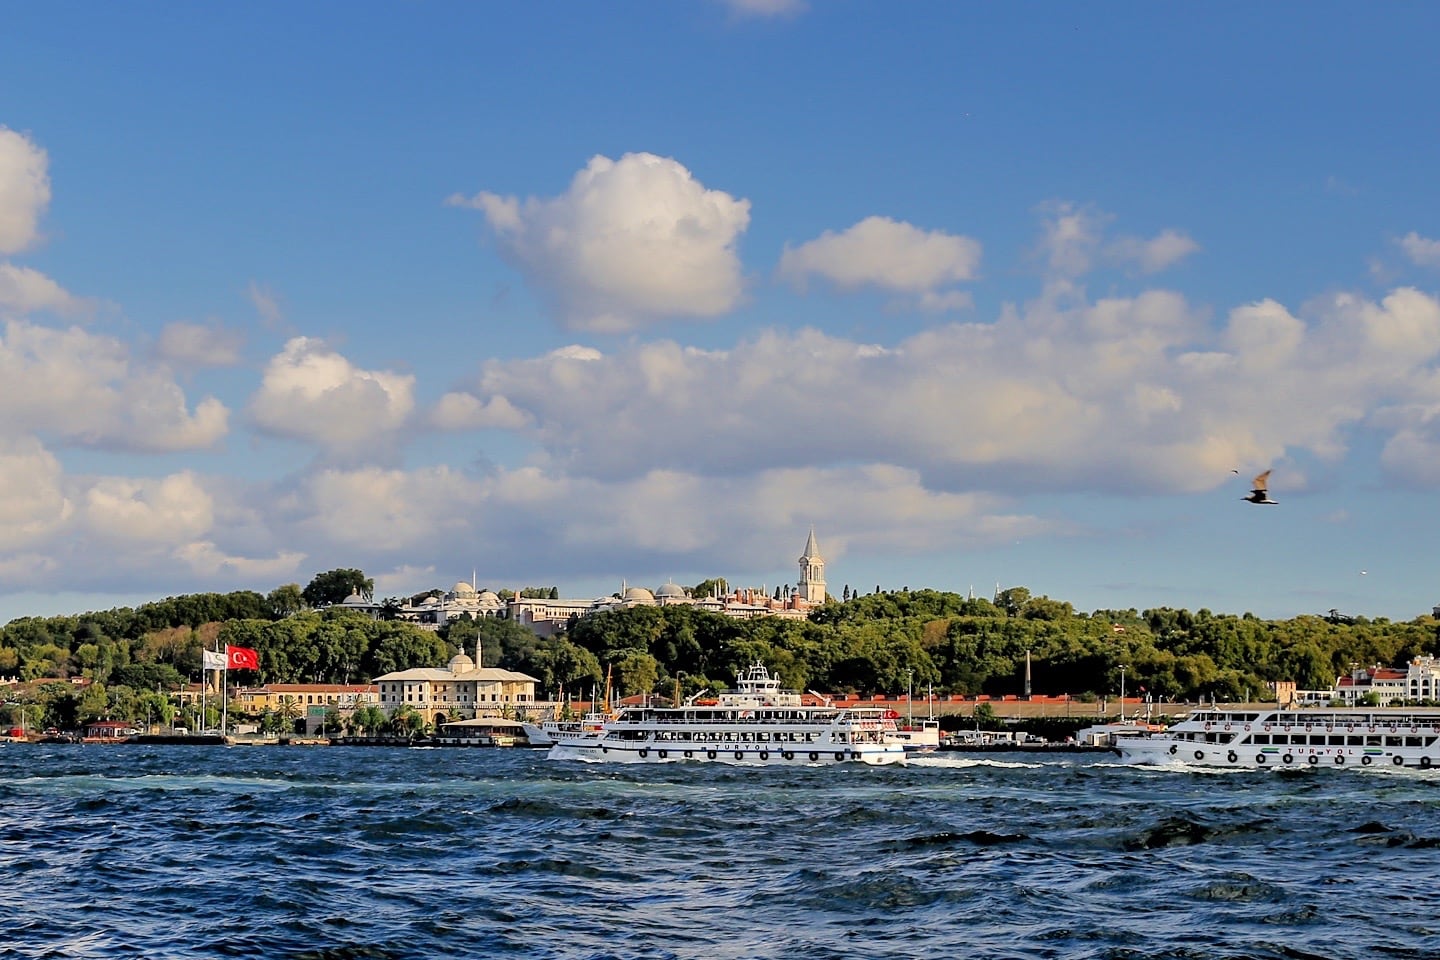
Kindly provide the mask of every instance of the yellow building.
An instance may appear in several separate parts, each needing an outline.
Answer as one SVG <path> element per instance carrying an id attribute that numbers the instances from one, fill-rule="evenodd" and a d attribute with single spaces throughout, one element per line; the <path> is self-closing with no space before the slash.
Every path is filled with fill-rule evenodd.
<path id="1" fill-rule="evenodd" d="M 230 692 L 230 708 L 243 713 L 258 714 L 268 711 L 280 714 L 292 713 L 296 717 L 306 716 L 314 706 L 333 709 L 347 715 L 358 707 L 380 705 L 377 684 L 363 685 L 274 683 L 258 687 L 239 688 Z"/>

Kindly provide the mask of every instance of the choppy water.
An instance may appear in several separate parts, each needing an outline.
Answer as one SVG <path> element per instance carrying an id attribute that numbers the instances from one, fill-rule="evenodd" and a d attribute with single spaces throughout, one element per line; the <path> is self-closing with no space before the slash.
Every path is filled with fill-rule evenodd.
<path id="1" fill-rule="evenodd" d="M 1392 771 L 1203 772 L 1129 768 L 1091 757 L 933 755 L 901 768 L 741 768 L 703 764 L 616 767 L 553 762 L 532 751 L 292 747 L 228 747 L 0 745 L 0 956 L 103 958 L 708 958 L 1432 958 L 1440 955 L 1440 772 Z"/>

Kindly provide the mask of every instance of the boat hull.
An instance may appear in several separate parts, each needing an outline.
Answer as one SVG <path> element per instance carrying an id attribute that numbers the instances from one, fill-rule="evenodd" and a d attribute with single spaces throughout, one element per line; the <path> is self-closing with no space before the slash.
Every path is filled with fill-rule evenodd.
<path id="1" fill-rule="evenodd" d="M 1378 769 L 1412 768 L 1421 770 L 1440 767 L 1440 714 L 1431 708 L 1352 710 L 1244 711 L 1209 708 L 1195 713 L 1164 732 L 1145 736 L 1118 736 L 1113 747 L 1124 762 L 1231 768 L 1267 768 L 1352 767 Z"/>
<path id="2" fill-rule="evenodd" d="M 907 752 L 901 743 L 862 744 L 832 749 L 809 748 L 802 744 L 799 749 L 726 744 L 671 743 L 659 748 L 652 744 L 615 742 L 590 739 L 558 742 L 550 748 L 549 759 L 615 763 L 649 763 L 710 762 L 743 765 L 787 766 L 850 763 L 881 765 L 903 763 Z"/>

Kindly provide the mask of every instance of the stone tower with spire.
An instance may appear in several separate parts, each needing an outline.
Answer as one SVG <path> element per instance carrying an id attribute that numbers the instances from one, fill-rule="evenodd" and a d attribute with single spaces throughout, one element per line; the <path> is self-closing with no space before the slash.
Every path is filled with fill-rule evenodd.
<path id="1" fill-rule="evenodd" d="M 800 577 L 798 587 L 798 592 L 801 598 L 810 604 L 820 604 L 826 600 L 826 585 L 824 577 L 825 562 L 820 552 L 814 531 L 812 527 L 802 556 L 799 560 L 800 568 Z"/>

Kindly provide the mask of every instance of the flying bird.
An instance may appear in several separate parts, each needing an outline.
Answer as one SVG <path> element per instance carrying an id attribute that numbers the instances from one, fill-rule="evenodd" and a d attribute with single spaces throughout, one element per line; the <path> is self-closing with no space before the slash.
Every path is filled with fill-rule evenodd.
<path id="1" fill-rule="evenodd" d="M 1268 480 L 1271 470 L 1266 470 L 1255 477 L 1251 484 L 1253 488 L 1250 494 L 1242 499 L 1252 503 L 1261 504 L 1275 504 L 1279 502 L 1269 498 L 1268 493 Z"/>

